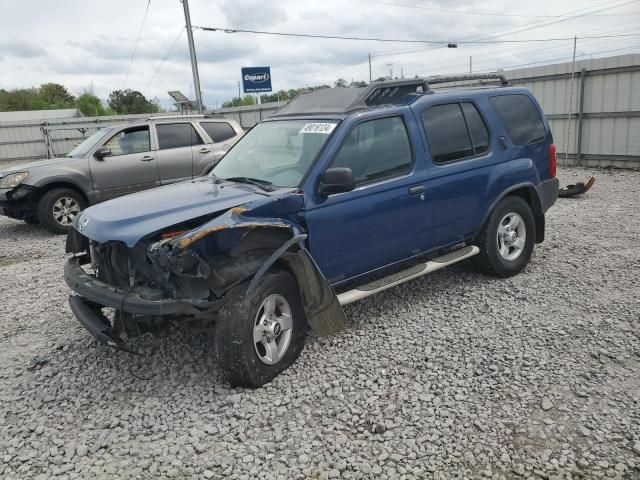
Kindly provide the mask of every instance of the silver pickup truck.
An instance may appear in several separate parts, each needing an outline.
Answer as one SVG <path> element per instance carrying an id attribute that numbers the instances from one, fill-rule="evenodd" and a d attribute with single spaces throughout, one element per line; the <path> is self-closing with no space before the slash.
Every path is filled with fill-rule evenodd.
<path id="1" fill-rule="evenodd" d="M 151 117 L 146 120 L 99 129 L 64 157 L 19 165 L 0 171 L 0 214 L 30 223 L 39 223 L 53 233 L 65 233 L 78 213 L 88 206 L 106 200 L 150 188 L 196 177 L 208 173 L 215 164 L 244 133 L 236 122 L 217 116 L 181 116 Z"/>

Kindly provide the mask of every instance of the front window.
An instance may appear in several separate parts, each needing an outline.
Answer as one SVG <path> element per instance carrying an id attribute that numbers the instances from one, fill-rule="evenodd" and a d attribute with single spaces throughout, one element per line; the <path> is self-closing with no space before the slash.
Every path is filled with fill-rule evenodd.
<path id="1" fill-rule="evenodd" d="M 67 154 L 67 157 L 83 157 L 97 145 L 102 141 L 102 139 L 108 135 L 111 130 L 109 129 L 102 129 L 95 132 L 83 141 Z"/>
<path id="2" fill-rule="evenodd" d="M 112 137 L 105 145 L 106 146 L 111 148 L 111 156 L 116 156 L 146 152 L 151 150 L 150 145 L 149 126 L 140 126 L 138 127 L 132 127 L 121 131 Z"/>
<path id="3" fill-rule="evenodd" d="M 219 178 L 232 178 L 249 177 L 281 187 L 294 187 L 298 185 L 310 167 L 337 124 L 335 120 L 287 120 L 260 123 L 245 135 L 223 158 L 213 170 L 212 174 Z"/>

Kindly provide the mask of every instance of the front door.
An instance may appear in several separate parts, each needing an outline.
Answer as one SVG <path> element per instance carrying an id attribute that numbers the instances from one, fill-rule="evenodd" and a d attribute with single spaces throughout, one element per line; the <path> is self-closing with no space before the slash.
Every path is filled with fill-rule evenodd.
<path id="1" fill-rule="evenodd" d="M 357 187 L 352 191 L 322 197 L 316 191 L 308 192 L 305 198 L 306 216 L 310 235 L 309 246 L 312 254 L 326 278 L 333 284 L 421 253 L 429 241 L 429 219 L 425 204 L 423 171 L 415 166 L 418 155 L 410 140 L 405 115 L 399 115 L 361 121 L 351 129 L 329 167 L 347 167 L 352 170 Z M 414 127 L 410 136 L 418 137 Z"/>
<path id="2" fill-rule="evenodd" d="M 201 137 L 196 131 L 192 124 L 188 122 L 176 123 L 156 124 L 156 129 L 158 140 L 158 146 L 157 157 L 161 183 L 166 184 L 193 178 L 193 146 L 206 147 Z"/>
<path id="3" fill-rule="evenodd" d="M 108 139 L 103 145 L 111 149 L 111 154 L 100 160 L 92 156 L 89 160 L 92 179 L 97 199 L 101 201 L 153 187 L 159 185 L 159 177 L 155 154 L 151 148 L 149 125 L 132 127 L 124 128 Z"/>

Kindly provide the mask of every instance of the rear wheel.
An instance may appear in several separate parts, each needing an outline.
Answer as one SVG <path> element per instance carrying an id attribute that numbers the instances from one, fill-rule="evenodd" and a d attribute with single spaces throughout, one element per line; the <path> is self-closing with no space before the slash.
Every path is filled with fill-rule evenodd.
<path id="1" fill-rule="evenodd" d="M 278 270 L 267 273 L 253 292 L 247 292 L 248 282 L 238 286 L 227 293 L 227 301 L 218 314 L 215 337 L 219 363 L 225 377 L 232 385 L 253 388 L 264 385 L 295 362 L 304 347 L 307 331 L 305 314 L 296 280 L 290 273 Z"/>
<path id="2" fill-rule="evenodd" d="M 535 242 L 535 221 L 530 207 L 522 198 L 513 196 L 508 196 L 499 203 L 490 216 L 477 240 L 480 254 L 474 257 L 474 262 L 477 268 L 484 273 L 501 277 L 508 277 L 519 273 L 527 264 L 531 256 Z"/>
<path id="3" fill-rule="evenodd" d="M 48 230 L 53 233 L 63 234 L 69 230 L 75 217 L 86 207 L 86 201 L 82 195 L 74 190 L 66 188 L 55 188 L 45 193 L 40 199 L 38 203 L 37 213 L 39 222 Z"/>

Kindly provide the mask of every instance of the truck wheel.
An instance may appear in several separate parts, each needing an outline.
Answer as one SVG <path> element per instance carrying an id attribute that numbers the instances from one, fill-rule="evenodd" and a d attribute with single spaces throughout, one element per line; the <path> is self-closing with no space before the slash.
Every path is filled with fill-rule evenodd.
<path id="1" fill-rule="evenodd" d="M 481 252 L 473 258 L 475 265 L 481 272 L 498 277 L 508 277 L 519 273 L 527 264 L 533 251 L 535 240 L 535 221 L 530 207 L 523 199 L 513 196 L 508 196 L 499 203 L 490 216 L 478 237 L 477 244 Z"/>
<path id="2" fill-rule="evenodd" d="M 294 277 L 287 272 L 275 270 L 266 274 L 258 286 L 251 292 L 247 292 L 248 281 L 227 292 L 227 300 L 219 312 L 215 332 L 215 341 L 218 354 L 218 360 L 226 380 L 234 386 L 255 388 L 264 385 L 292 364 L 298 357 L 304 347 L 307 331 L 307 324 L 298 286 Z"/>
<path id="3" fill-rule="evenodd" d="M 56 188 L 47 192 L 40 198 L 37 208 L 37 214 L 40 224 L 52 233 L 63 234 L 70 230 L 73 219 L 86 207 L 86 202 L 82 195 L 74 190 L 66 188 Z"/>

